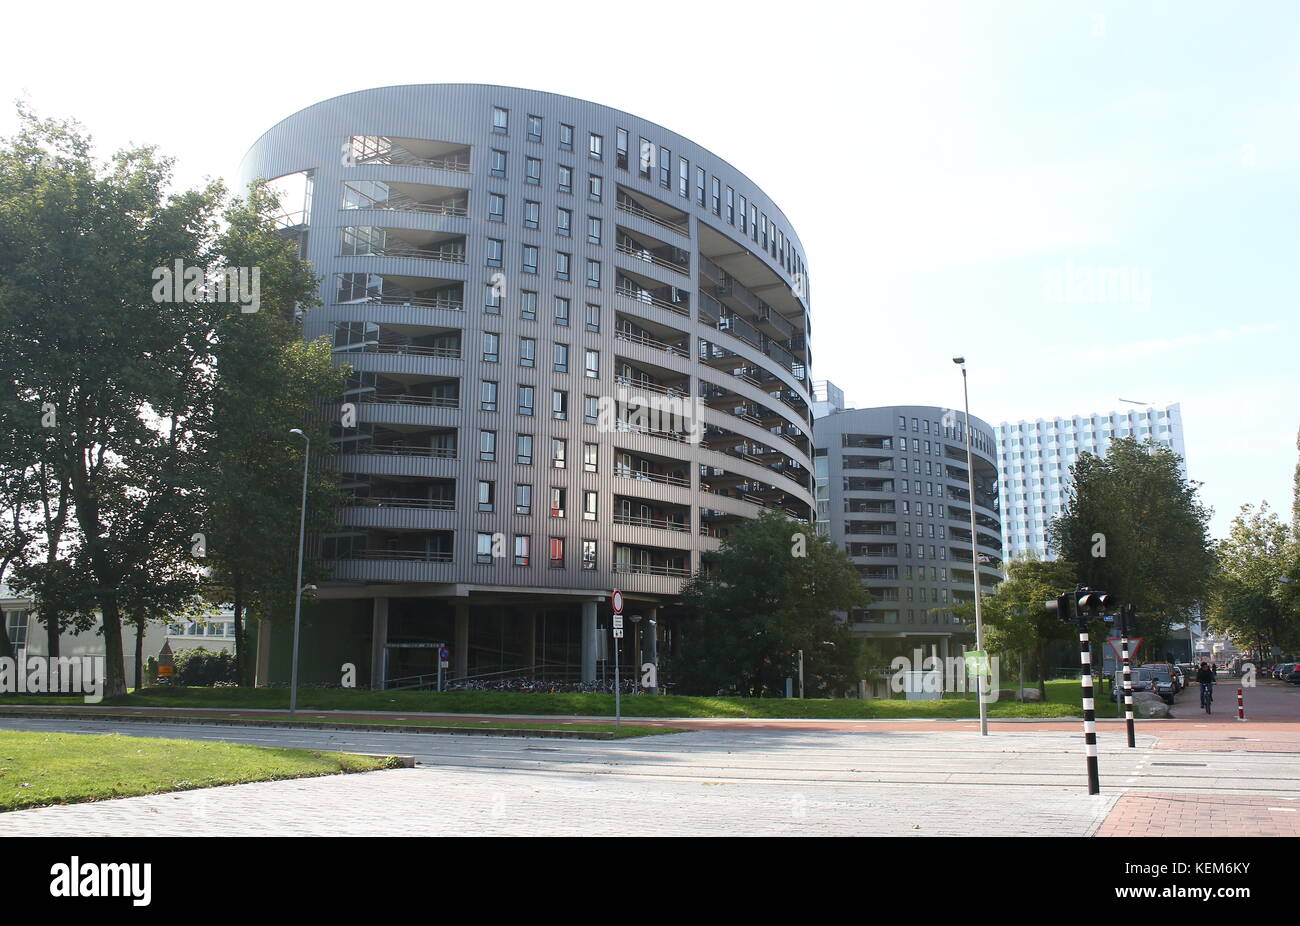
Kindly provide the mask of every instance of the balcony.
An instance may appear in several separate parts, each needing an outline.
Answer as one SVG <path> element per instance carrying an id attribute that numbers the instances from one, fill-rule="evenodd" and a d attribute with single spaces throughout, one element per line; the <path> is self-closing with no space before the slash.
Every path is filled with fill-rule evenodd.
<path id="1" fill-rule="evenodd" d="M 678 487 L 690 488 L 690 481 L 680 461 L 652 457 L 627 451 L 616 451 L 614 467 L 614 475 L 618 478 Z"/>
<path id="2" fill-rule="evenodd" d="M 446 216 L 463 217 L 468 216 L 468 190 L 433 185 L 365 180 L 356 180 L 343 183 L 343 209 L 359 209 L 417 213 Z"/>
<path id="3" fill-rule="evenodd" d="M 617 231 L 616 246 L 617 251 L 633 259 L 645 262 L 664 269 L 690 276 L 689 253 L 679 248 L 634 233 L 620 227 Z"/>
<path id="4" fill-rule="evenodd" d="M 361 304 L 413 306 L 461 311 L 464 307 L 464 283 L 433 278 L 359 273 L 336 274 L 338 284 L 335 300 L 337 304 Z"/>
<path id="5" fill-rule="evenodd" d="M 677 288 L 638 278 L 619 270 L 616 279 L 616 293 L 623 297 L 641 303 L 655 306 L 689 318 L 690 314 L 689 294 Z"/>
<path id="6" fill-rule="evenodd" d="M 410 258 L 459 264 L 464 264 L 466 260 L 466 236 L 447 233 L 407 229 L 395 229 L 371 226 L 349 226 L 341 229 L 342 240 L 340 257 L 377 257 Z"/>
<path id="7" fill-rule="evenodd" d="M 689 218 L 687 214 L 652 198 L 636 194 L 619 184 L 616 196 L 616 206 L 619 211 L 636 216 L 677 234 L 689 237 Z"/>
<path id="8" fill-rule="evenodd" d="M 350 159 L 354 166 L 385 165 L 412 166 L 468 173 L 471 169 L 470 159 L 471 151 L 468 146 L 433 140 L 390 137 L 384 136 L 351 136 Z"/>
<path id="9" fill-rule="evenodd" d="M 457 329 L 442 329 L 419 326 L 384 325 L 367 322 L 335 322 L 334 352 L 336 356 L 357 353 L 397 354 L 452 359 L 461 359 L 461 332 Z"/>
<path id="10" fill-rule="evenodd" d="M 684 359 L 690 359 L 689 344 L 689 336 L 679 333 L 667 334 L 669 329 L 664 328 L 652 330 L 637 324 L 627 317 L 620 314 L 617 318 L 615 330 L 615 338 L 674 355 Z M 666 341 L 654 336 L 656 333 L 665 336 L 674 336 L 672 342 Z"/>
<path id="11" fill-rule="evenodd" d="M 690 533 L 689 524 L 672 517 L 646 517 L 616 512 L 613 517 L 613 523 L 682 533 Z"/>

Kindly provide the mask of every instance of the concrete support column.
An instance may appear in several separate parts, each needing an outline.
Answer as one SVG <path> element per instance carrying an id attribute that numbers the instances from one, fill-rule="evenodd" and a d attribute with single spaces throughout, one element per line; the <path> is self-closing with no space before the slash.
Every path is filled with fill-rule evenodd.
<path id="1" fill-rule="evenodd" d="M 535 676 L 537 667 L 536 644 L 537 611 L 531 609 L 525 612 L 527 617 L 527 626 L 525 630 L 524 638 L 526 649 L 524 662 L 530 667 L 530 674 Z"/>
<path id="2" fill-rule="evenodd" d="M 389 599 L 385 597 L 377 597 L 373 599 L 372 610 L 371 690 L 384 690 L 387 674 L 387 655 Z"/>
<path id="3" fill-rule="evenodd" d="M 660 630 L 658 623 L 659 607 L 655 606 L 646 609 L 647 625 L 646 653 L 643 657 L 643 662 L 650 662 L 654 664 L 656 676 L 656 684 L 659 667 L 658 645 Z M 660 692 L 657 684 L 648 689 L 648 693 L 656 695 Z"/>
<path id="4" fill-rule="evenodd" d="M 595 600 L 582 603 L 581 630 L 581 659 L 582 679 L 584 683 L 596 682 L 597 609 Z"/>
<path id="5" fill-rule="evenodd" d="M 453 663 L 453 677 L 462 678 L 468 675 L 469 619 L 469 604 L 454 604 L 454 641 L 452 649 Z"/>

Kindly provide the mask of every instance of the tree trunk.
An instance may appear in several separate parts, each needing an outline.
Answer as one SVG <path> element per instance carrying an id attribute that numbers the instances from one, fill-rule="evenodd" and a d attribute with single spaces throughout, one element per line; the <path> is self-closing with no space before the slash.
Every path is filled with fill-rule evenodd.
<path id="1" fill-rule="evenodd" d="M 120 612 L 116 598 L 111 593 L 101 600 L 101 605 L 105 651 L 105 674 L 104 697 L 120 697 L 126 695 L 122 630 Z"/>
<path id="2" fill-rule="evenodd" d="M 1036 657 L 1038 684 L 1041 699 L 1046 702 L 1047 698 L 1046 689 L 1046 669 L 1045 665 L 1046 657 L 1046 644 L 1040 643 L 1037 648 Z"/>
<path id="3" fill-rule="evenodd" d="M 243 686 L 247 684 L 245 669 L 246 654 L 243 615 L 243 580 L 241 575 L 237 575 L 234 582 L 233 605 L 235 675 L 238 685 Z"/>
<path id="4" fill-rule="evenodd" d="M 135 662 L 134 685 L 135 689 L 138 693 L 144 687 L 143 682 L 144 669 L 143 656 L 143 635 L 146 622 L 144 618 L 138 618 L 135 622 Z"/>
<path id="5" fill-rule="evenodd" d="M 9 636 L 4 612 L 0 612 L 0 657 L 7 658 L 14 658 L 16 654 L 11 640 Z"/>
<path id="6" fill-rule="evenodd" d="M 61 624 L 58 614 L 50 614 L 44 622 L 47 635 L 47 654 L 51 660 L 57 659 L 60 654 Z"/>

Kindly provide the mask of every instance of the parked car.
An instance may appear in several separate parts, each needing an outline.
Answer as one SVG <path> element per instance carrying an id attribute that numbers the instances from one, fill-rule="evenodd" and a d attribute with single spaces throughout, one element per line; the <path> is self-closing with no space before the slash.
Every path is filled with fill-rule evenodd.
<path id="1" fill-rule="evenodd" d="M 1283 681 L 1300 684 L 1300 663 L 1286 663 L 1282 665 L 1279 675 L 1279 679 Z"/>
<path id="2" fill-rule="evenodd" d="M 1150 680 L 1152 690 L 1168 703 L 1172 704 L 1175 696 L 1178 692 L 1177 683 L 1173 676 L 1173 667 L 1168 664 L 1146 664 L 1138 670 L 1144 679 Z"/>
<path id="3" fill-rule="evenodd" d="M 1174 665 L 1172 668 L 1172 673 L 1177 684 L 1177 688 L 1181 691 L 1189 685 L 1191 680 L 1195 678 L 1195 673 L 1194 669 L 1190 674 L 1182 665 Z"/>
<path id="4" fill-rule="evenodd" d="M 1141 668 L 1156 670 L 1163 672 L 1172 687 L 1173 694 L 1176 694 L 1183 688 L 1182 681 L 1178 676 L 1175 665 L 1168 663 L 1146 663 Z"/>

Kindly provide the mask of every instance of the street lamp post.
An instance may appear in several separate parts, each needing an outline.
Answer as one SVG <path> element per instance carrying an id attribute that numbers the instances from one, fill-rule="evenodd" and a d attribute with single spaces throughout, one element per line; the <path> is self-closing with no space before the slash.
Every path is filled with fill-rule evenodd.
<path id="1" fill-rule="evenodd" d="M 305 522 L 307 499 L 308 471 L 310 452 L 310 438 L 300 429 L 292 429 L 290 433 L 303 438 L 306 443 L 301 500 L 299 548 L 297 564 L 294 626 L 291 671 L 290 714 L 296 713 L 302 595 L 307 589 L 303 587 L 303 565 L 305 541 Z"/>
<path id="2" fill-rule="evenodd" d="M 972 429 L 970 420 L 967 373 L 964 356 L 953 357 L 953 362 L 960 367 L 963 379 L 963 386 L 965 417 L 964 423 L 968 472 L 968 483 L 972 561 L 976 630 L 976 649 L 983 653 L 984 645 L 982 622 L 982 610 L 975 505 L 976 498 L 974 477 L 972 441 Z M 981 676 L 977 691 L 981 735 L 988 736 L 987 706 L 985 702 L 985 677 Z"/>

